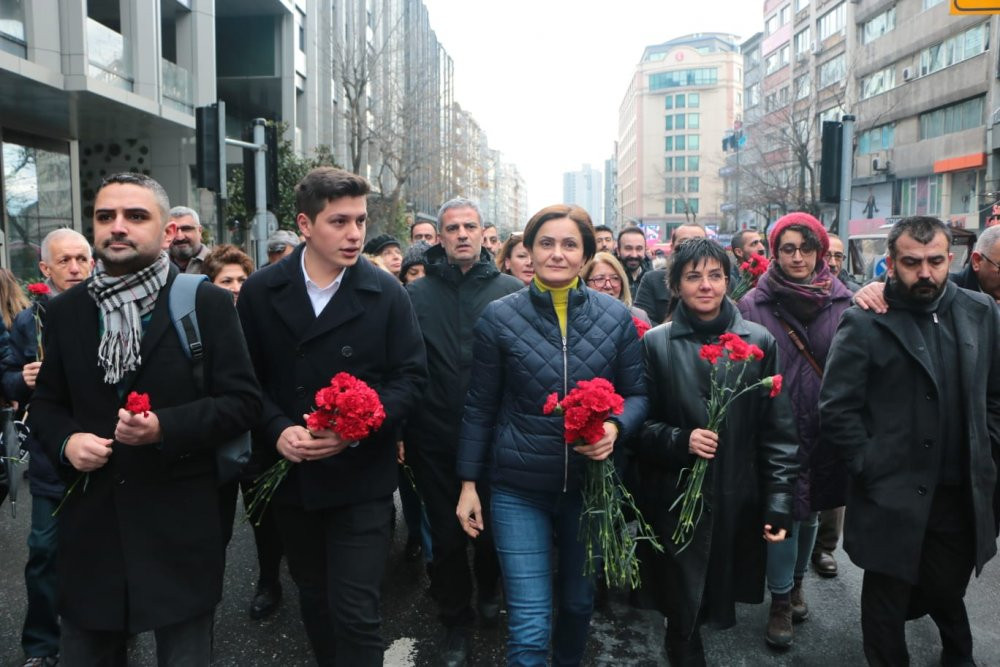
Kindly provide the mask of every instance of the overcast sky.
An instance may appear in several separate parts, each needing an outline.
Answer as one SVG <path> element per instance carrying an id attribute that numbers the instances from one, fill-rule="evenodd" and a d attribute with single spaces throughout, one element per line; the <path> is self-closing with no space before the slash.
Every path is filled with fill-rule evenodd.
<path id="1" fill-rule="evenodd" d="M 425 0 L 436 35 L 455 63 L 455 100 L 472 113 L 487 134 L 491 148 L 501 150 L 505 160 L 515 163 L 527 183 L 529 215 L 543 206 L 562 201 L 562 174 L 588 163 L 602 171 L 616 139 L 619 106 L 644 47 L 696 32 L 725 32 L 746 38 L 763 29 L 762 0 L 616 0 L 610 3 L 594 0 Z"/>

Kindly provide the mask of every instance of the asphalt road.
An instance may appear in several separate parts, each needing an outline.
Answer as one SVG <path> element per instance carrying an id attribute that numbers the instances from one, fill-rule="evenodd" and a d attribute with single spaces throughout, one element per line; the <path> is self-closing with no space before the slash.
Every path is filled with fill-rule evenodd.
<path id="1" fill-rule="evenodd" d="M 786 653 L 775 653 L 764 646 L 763 635 L 768 606 L 740 606 L 737 626 L 726 631 L 704 631 L 709 664 L 729 666 L 796 666 L 837 667 L 863 664 L 859 625 L 860 573 L 840 552 L 841 576 L 823 580 L 810 573 L 805 583 L 812 614 L 809 620 L 796 627 L 795 645 Z M 283 567 L 284 602 L 273 616 L 260 622 L 250 620 L 246 612 L 254 590 L 256 567 L 251 530 L 242 522 L 237 525 L 229 553 L 224 598 L 217 612 L 215 665 L 231 667 L 280 665 L 286 667 L 313 665 L 305 635 L 300 623 L 294 586 Z M 426 594 L 427 580 L 422 563 L 407 563 L 402 556 L 407 529 L 400 522 L 388 564 L 383 591 L 384 636 L 388 645 L 384 664 L 393 667 L 435 665 L 442 636 L 432 601 Z M 609 611 L 595 613 L 586 665 L 664 665 L 662 620 L 656 613 L 635 610 L 621 597 L 613 595 Z M 17 518 L 11 518 L 9 504 L 0 505 L 0 667 L 21 665 L 20 629 L 25 607 L 23 576 L 30 503 L 26 485 L 22 486 Z M 1000 561 L 988 564 L 981 579 L 972 581 L 967 598 L 978 664 L 1000 667 Z M 933 623 L 926 617 L 908 624 L 907 633 L 913 666 L 937 665 L 940 644 Z M 474 631 L 471 666 L 503 665 L 505 626 Z M 131 663 L 138 666 L 155 665 L 152 636 L 140 635 L 130 650 Z"/>

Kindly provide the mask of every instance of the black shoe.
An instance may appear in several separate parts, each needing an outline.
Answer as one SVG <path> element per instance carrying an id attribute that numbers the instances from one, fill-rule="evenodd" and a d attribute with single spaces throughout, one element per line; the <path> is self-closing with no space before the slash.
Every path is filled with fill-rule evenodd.
<path id="1" fill-rule="evenodd" d="M 260 620 L 274 613 L 280 603 L 282 596 L 282 589 L 280 583 L 277 582 L 271 585 L 258 585 L 257 590 L 249 610 L 250 617 L 254 620 Z"/>
<path id="2" fill-rule="evenodd" d="M 822 551 L 813 554 L 811 559 L 815 570 L 820 576 L 828 578 L 836 577 L 838 573 L 838 565 L 836 560 L 832 554 L 828 552 Z"/>
<path id="3" fill-rule="evenodd" d="M 407 541 L 404 554 L 405 560 L 408 562 L 414 562 L 418 560 L 422 552 L 422 545 L 419 537 L 415 536 L 410 536 Z"/>
<path id="4" fill-rule="evenodd" d="M 499 620 L 501 605 L 501 600 L 499 592 L 491 596 L 485 596 L 481 595 L 477 605 L 477 611 L 481 624 L 485 627 L 494 627 L 498 624 Z"/>
<path id="5" fill-rule="evenodd" d="M 448 628 L 446 633 L 444 649 L 441 655 L 441 665 L 444 667 L 465 667 L 469 649 L 469 638 L 468 629 L 460 626 Z"/>
<path id="6" fill-rule="evenodd" d="M 665 638 L 665 647 L 669 664 L 673 667 L 705 667 L 706 663 L 703 644 L 701 640 L 700 629 L 696 629 L 690 638 L 685 638 L 672 633 L 668 629 Z"/>
<path id="7" fill-rule="evenodd" d="M 971 656 L 956 656 L 944 650 L 942 650 L 940 657 L 940 663 L 942 667 L 976 667 L 976 664 L 974 660 Z"/>

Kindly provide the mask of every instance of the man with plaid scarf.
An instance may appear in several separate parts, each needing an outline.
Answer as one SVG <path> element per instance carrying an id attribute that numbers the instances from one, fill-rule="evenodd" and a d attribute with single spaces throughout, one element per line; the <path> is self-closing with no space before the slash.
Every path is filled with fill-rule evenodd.
<path id="1" fill-rule="evenodd" d="M 213 609 L 221 597 L 224 553 L 215 465 L 215 447 L 248 429 L 260 408 L 260 394 L 230 294 L 205 282 L 197 289 L 196 308 L 204 350 L 205 391 L 199 390 L 169 313 L 168 294 L 177 272 L 163 250 L 173 238 L 177 224 L 168 218 L 169 202 L 161 185 L 145 175 L 124 172 L 106 178 L 95 198 L 94 245 L 98 262 L 91 278 L 53 299 L 46 310 L 45 361 L 38 377 L 28 422 L 69 489 L 59 509 L 58 606 L 62 620 L 61 661 L 68 665 L 126 665 L 126 640 L 131 633 L 155 630 L 159 665 L 209 665 Z M 131 391 L 148 394 L 151 411 L 134 413 L 123 407 Z"/>

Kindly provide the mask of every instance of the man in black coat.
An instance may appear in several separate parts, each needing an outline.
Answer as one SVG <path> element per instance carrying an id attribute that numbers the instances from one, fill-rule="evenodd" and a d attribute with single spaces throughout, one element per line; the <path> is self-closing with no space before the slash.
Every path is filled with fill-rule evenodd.
<path id="1" fill-rule="evenodd" d="M 196 306 L 204 347 L 204 369 L 210 385 L 207 393 L 200 392 L 168 311 L 168 292 L 177 273 L 163 249 L 175 234 L 166 194 L 156 181 L 136 173 L 110 175 L 95 196 L 94 248 L 99 260 L 92 277 L 48 302 L 46 320 L 45 355 L 32 401 L 29 425 L 70 487 L 58 516 L 59 611 L 61 616 L 61 661 L 66 665 L 124 664 L 128 635 L 154 629 L 159 665 L 209 665 L 213 609 L 221 598 L 224 558 L 215 455 L 217 446 L 247 430 L 260 407 L 260 394 L 229 293 L 206 283 L 197 291 Z M 130 392 L 148 393 L 150 411 L 127 411 L 123 406 Z"/>
<path id="2" fill-rule="evenodd" d="M 264 408 L 255 432 L 255 447 L 294 463 L 272 502 L 292 577 L 298 587 L 304 624 L 318 664 L 358 667 L 381 665 L 384 647 L 380 631 L 380 586 L 389 550 L 394 491 L 397 484 L 396 433 L 419 400 L 427 376 L 424 346 L 409 298 L 396 278 L 360 257 L 366 233 L 368 181 L 336 168 L 323 167 L 310 171 L 296 187 L 299 229 L 306 240 L 291 255 L 251 276 L 242 288 L 237 306 L 257 374 L 264 391 Z M 381 428 L 360 443 L 345 442 L 332 431 L 309 432 L 303 416 L 313 410 L 315 393 L 344 371 L 369 384 L 378 394 L 387 416 Z"/>
<path id="3" fill-rule="evenodd" d="M 420 324 L 428 357 L 429 387 L 422 399 L 422 409 L 408 421 L 404 439 L 408 463 L 412 464 L 431 528 L 433 551 L 432 590 L 447 632 L 443 664 L 463 665 L 468 651 L 468 627 L 474 617 L 471 605 L 472 584 L 467 555 L 468 538 L 454 516 L 462 486 L 456 472 L 456 457 L 466 391 L 469 387 L 472 366 L 473 328 L 488 303 L 524 287 L 519 279 L 500 273 L 487 250 L 482 247 L 483 229 L 480 211 L 473 201 L 455 198 L 445 203 L 438 212 L 440 243 L 427 251 L 426 276 L 406 286 Z M 500 571 L 490 530 L 474 541 L 476 575 L 482 621 L 496 623 L 499 612 L 498 585 Z"/>
<path id="4" fill-rule="evenodd" d="M 995 344 L 1000 331 L 1000 312 L 989 297 L 956 287 L 948 278 L 950 234 L 946 226 L 935 218 L 917 217 L 900 220 L 889 233 L 887 298 L 891 307 L 885 315 L 853 308 L 846 311 L 833 343 L 821 392 L 822 438 L 841 452 L 851 474 L 846 513 L 845 549 L 853 561 L 865 571 L 861 602 L 864 651 L 871 665 L 909 664 L 904 631 L 905 621 L 929 613 L 940 630 L 943 645 L 942 665 L 972 665 L 972 639 L 963 599 L 972 569 L 978 572 L 996 552 L 996 520 L 993 504 L 997 479 L 995 456 L 1000 443 L 1000 353 Z"/>
<path id="5" fill-rule="evenodd" d="M 640 227 L 631 226 L 624 229 L 619 233 L 617 244 L 617 255 L 625 269 L 628 280 L 628 287 L 634 300 L 641 281 L 645 275 L 649 273 L 651 269 L 650 264 L 646 256 L 647 249 L 645 233 Z"/>
<path id="6" fill-rule="evenodd" d="M 28 476 L 32 500 L 31 531 L 28 539 L 29 551 L 25 572 L 27 606 L 21 639 L 21 643 L 27 659 L 41 660 L 43 665 L 56 664 L 59 648 L 59 622 L 57 608 L 57 521 L 53 514 L 66 489 L 57 470 L 34 435 L 29 433 L 23 445 L 29 454 Z M 42 362 L 37 359 L 38 327 L 44 327 L 45 306 L 50 296 L 37 296 L 31 307 L 18 313 L 12 324 L 9 341 L 9 353 L 0 360 L 4 398 L 18 403 L 22 412 L 29 406 Z M 41 244 L 41 260 L 38 268 L 46 278 L 45 283 L 53 297 L 85 280 L 93 269 L 93 260 L 90 245 L 80 232 L 67 228 L 60 228 L 47 234 Z"/>
<path id="7" fill-rule="evenodd" d="M 679 300 L 672 294 L 667 285 L 668 269 L 657 269 L 646 272 L 638 286 L 638 290 L 634 294 L 634 305 L 646 312 L 654 326 L 664 322 L 671 315 L 676 304 Z M 705 228 L 699 223 L 687 223 L 679 226 L 674 229 L 671 236 L 671 245 L 672 251 L 685 241 L 694 238 L 705 238 L 707 234 Z"/>

